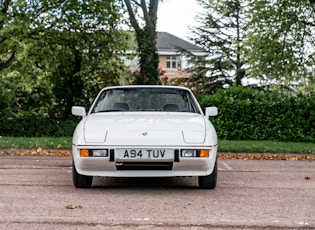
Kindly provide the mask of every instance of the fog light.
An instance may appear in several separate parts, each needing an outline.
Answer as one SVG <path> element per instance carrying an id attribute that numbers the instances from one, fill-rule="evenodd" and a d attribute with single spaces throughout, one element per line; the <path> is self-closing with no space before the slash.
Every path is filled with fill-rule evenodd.
<path id="1" fill-rule="evenodd" d="M 89 150 L 91 151 L 91 155 L 94 157 L 108 157 L 108 150 L 106 149 L 92 149 L 94 150 Z"/>
<path id="2" fill-rule="evenodd" d="M 80 149 L 80 157 L 89 157 L 89 150 L 87 149 Z"/>
<path id="3" fill-rule="evenodd" d="M 200 157 L 209 157 L 209 155 L 210 151 L 207 149 L 203 149 L 201 150 L 200 151 Z"/>
<path id="4" fill-rule="evenodd" d="M 197 155 L 197 150 L 182 150 L 181 153 L 181 157 L 196 157 Z"/>

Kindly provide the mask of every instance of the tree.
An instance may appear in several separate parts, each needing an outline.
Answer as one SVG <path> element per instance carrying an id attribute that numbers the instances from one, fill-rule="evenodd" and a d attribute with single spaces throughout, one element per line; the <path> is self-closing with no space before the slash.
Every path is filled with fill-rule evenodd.
<path id="1" fill-rule="evenodd" d="M 47 43 L 51 44 L 51 49 L 54 51 L 58 58 L 57 68 L 52 69 L 52 73 L 50 77 L 58 104 L 55 108 L 63 117 L 70 114 L 71 107 L 77 103 L 89 107 L 91 103 L 101 88 L 108 85 L 117 84 L 117 81 L 124 69 L 124 64 L 120 54 L 127 48 L 128 38 L 125 32 L 119 29 L 119 25 L 122 17 L 121 6 L 114 0 L 104 2 L 101 0 L 89 2 L 82 2 L 78 0 L 75 4 L 66 3 L 61 9 L 63 13 L 61 18 L 56 21 L 59 31 L 51 30 L 51 36 L 46 37 Z"/>
<path id="2" fill-rule="evenodd" d="M 9 26 L 7 25 L 15 19 L 13 18 L 19 18 L 20 14 L 15 13 L 15 12 L 14 8 L 11 8 L 12 0 L 2 0 L 4 1 L 0 1 L 0 71 L 7 68 L 11 65 L 15 58 L 17 50 L 18 45 L 17 44 L 22 34 L 23 34 L 21 29 L 17 26 L 13 27 L 14 26 Z M 14 35 L 15 36 L 10 36 L 10 35 Z M 17 2 L 18 6 L 19 2 Z"/>
<path id="3" fill-rule="evenodd" d="M 242 48 L 242 40 L 246 25 L 245 1 L 237 0 L 228 0 L 224 1 L 220 0 L 198 0 L 198 3 L 202 5 L 206 12 L 198 15 L 197 20 L 201 25 L 192 29 L 192 33 L 193 37 L 190 38 L 195 44 L 203 48 L 207 54 L 207 58 L 201 57 L 197 57 L 188 53 L 189 61 L 192 64 L 188 71 L 193 73 L 193 80 L 200 83 L 210 90 L 214 88 L 220 88 L 227 84 L 229 85 L 233 84 L 240 85 L 242 84 L 242 79 L 245 77 L 244 62 L 240 56 Z"/>
<path id="4" fill-rule="evenodd" d="M 36 80 L 36 75 L 39 71 L 37 67 L 28 65 L 29 61 L 27 53 L 28 47 L 31 47 L 32 42 L 40 39 L 39 35 L 43 33 L 43 29 L 49 24 L 44 25 L 40 23 L 41 18 L 47 18 L 48 11 L 52 6 L 57 7 L 61 1 L 56 1 L 48 7 L 48 2 L 44 1 L 3 0 L 0 3 L 0 77 L 1 79 L 0 84 L 5 87 L 10 97 L 16 100 L 12 104 L 13 107 L 8 110 L 15 111 L 22 109 L 29 111 L 32 111 L 29 106 L 30 105 L 41 107 L 43 105 L 36 100 L 40 97 L 38 91 L 42 87 L 46 86 L 45 82 L 39 83 L 34 83 Z M 42 102 L 48 102 L 44 96 Z"/>
<path id="5" fill-rule="evenodd" d="M 105 85 L 115 84 L 124 67 L 120 54 L 127 48 L 128 36 L 119 28 L 123 12 L 121 11 L 122 5 L 116 0 L 105 1 L 100 0 L 88 1 L 75 0 L 69 1 L 60 0 L 56 1 L 39 0 L 31 1 L 16 1 L 6 0 L 2 6 L 0 21 L 2 25 L 0 35 L 0 61 L 6 65 L 0 72 L 3 82 L 12 82 L 12 93 L 16 99 L 16 107 L 15 112 L 22 110 L 37 112 L 42 112 L 49 109 L 60 116 L 70 115 L 71 106 L 75 103 L 82 102 L 95 97 L 96 93 Z"/>
<path id="6" fill-rule="evenodd" d="M 283 1 L 277 0 L 273 1 L 261 0 L 251 2 L 248 7 L 250 12 L 250 22 L 247 29 L 246 38 L 243 43 L 246 49 L 243 55 L 246 59 L 249 69 L 248 73 L 251 77 L 259 79 L 267 83 L 276 83 L 287 86 L 294 81 L 306 84 L 310 84 L 314 75 L 315 54 L 314 50 L 315 40 L 314 32 L 315 22 L 315 9 L 313 1 L 303 1 L 297 0 Z"/>
<path id="7" fill-rule="evenodd" d="M 156 30 L 157 16 L 158 4 L 159 0 L 150 0 L 149 2 L 145 0 L 124 0 L 129 14 L 130 23 L 135 31 L 137 43 L 137 48 L 140 58 L 140 74 L 137 78 L 135 84 L 157 84 L 159 81 L 158 65 L 159 61 L 156 45 L 157 35 Z M 142 10 L 143 18 L 145 24 L 142 28 L 138 21 L 136 12 L 139 7 Z"/>
<path id="8" fill-rule="evenodd" d="M 57 44 L 51 44 L 50 47 L 57 59 L 57 63 L 51 63 L 51 65 L 55 64 L 57 68 L 53 68 L 49 79 L 52 84 L 55 99 L 58 103 L 53 109 L 63 116 L 70 115 L 71 106 L 78 104 L 89 107 L 101 88 L 105 86 L 116 85 L 124 70 L 125 66 L 120 53 L 122 48 L 126 47 L 127 38 L 125 34 L 121 34 L 119 38 L 114 38 L 116 37 L 106 31 L 95 31 L 92 33 L 71 33 L 66 36 L 61 37 Z"/>

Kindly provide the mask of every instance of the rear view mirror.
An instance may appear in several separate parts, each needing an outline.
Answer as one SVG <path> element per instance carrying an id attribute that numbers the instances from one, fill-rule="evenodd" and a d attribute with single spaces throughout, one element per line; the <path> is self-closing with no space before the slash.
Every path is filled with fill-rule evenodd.
<path id="1" fill-rule="evenodd" d="M 218 114 L 218 108 L 216 107 L 206 107 L 205 110 L 205 115 L 206 117 L 213 116 L 217 116 Z"/>
<path id="2" fill-rule="evenodd" d="M 86 111 L 84 107 L 77 106 L 73 106 L 71 112 L 72 110 L 72 114 L 76 116 L 82 116 L 83 119 L 86 115 Z"/>

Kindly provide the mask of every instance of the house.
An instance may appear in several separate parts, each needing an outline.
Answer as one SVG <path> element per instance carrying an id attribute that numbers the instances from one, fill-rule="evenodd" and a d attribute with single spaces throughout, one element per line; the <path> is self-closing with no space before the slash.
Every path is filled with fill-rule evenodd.
<path id="1" fill-rule="evenodd" d="M 157 32 L 157 50 L 159 57 L 159 68 L 160 72 L 163 72 L 163 76 L 167 79 L 186 78 L 190 76 L 187 72 L 183 71 L 188 67 L 187 59 L 180 53 L 180 49 L 186 50 L 192 53 L 197 56 L 207 56 L 203 49 L 191 43 L 173 35 L 169 33 L 165 32 Z M 136 58 L 132 59 L 124 58 L 125 64 L 129 66 L 132 73 L 138 69 L 138 59 Z M 132 51 L 128 51 L 129 54 L 133 53 Z"/>
<path id="2" fill-rule="evenodd" d="M 203 49 L 195 45 L 173 35 L 169 33 L 165 32 L 157 32 L 157 49 L 159 57 L 159 68 L 163 71 L 164 75 L 169 79 L 178 78 L 185 78 L 189 77 L 189 74 L 184 72 L 183 70 L 188 67 L 187 59 L 179 53 L 179 49 L 184 49 L 192 53 L 197 56 L 207 56 Z"/>

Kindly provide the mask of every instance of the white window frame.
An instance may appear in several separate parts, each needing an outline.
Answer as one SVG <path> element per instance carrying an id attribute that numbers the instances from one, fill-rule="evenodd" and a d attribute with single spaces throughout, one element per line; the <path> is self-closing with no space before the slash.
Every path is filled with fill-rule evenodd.
<path id="1" fill-rule="evenodd" d="M 166 58 L 166 69 L 182 69 L 181 57 L 178 55 L 167 55 Z"/>

